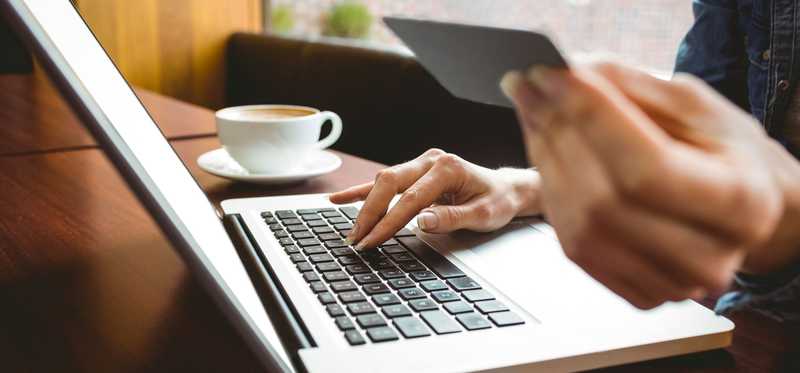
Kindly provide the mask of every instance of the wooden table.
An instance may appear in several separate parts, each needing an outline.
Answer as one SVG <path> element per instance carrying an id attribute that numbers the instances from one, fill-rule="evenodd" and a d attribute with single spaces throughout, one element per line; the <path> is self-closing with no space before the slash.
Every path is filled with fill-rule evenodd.
<path id="1" fill-rule="evenodd" d="M 0 253 L 0 372 L 140 372 L 144 371 L 247 372 L 261 369 L 253 356 L 194 278 L 102 153 L 44 80 L 24 76 L 0 77 Z M 200 153 L 219 146 L 213 135 L 212 112 L 144 91 L 136 90 L 180 155 L 214 203 L 230 197 L 325 192 L 370 179 L 382 165 L 343 154 L 344 166 L 336 172 L 297 186 L 270 189 L 231 183 L 199 171 L 194 160 Z M 800 351 L 798 328 L 777 324 L 752 313 L 735 316 L 737 327 L 734 345 L 728 349 L 613 368 L 611 372 L 637 372 L 800 371 L 797 362 Z"/>

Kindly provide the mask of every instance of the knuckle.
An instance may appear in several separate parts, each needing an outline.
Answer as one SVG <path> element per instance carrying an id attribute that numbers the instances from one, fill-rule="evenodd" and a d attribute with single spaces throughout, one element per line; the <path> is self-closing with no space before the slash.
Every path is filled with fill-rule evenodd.
<path id="1" fill-rule="evenodd" d="M 431 148 L 429 149 L 423 153 L 423 156 L 431 158 L 435 158 L 447 154 L 444 150 L 437 148 Z"/>
<path id="2" fill-rule="evenodd" d="M 594 233 L 592 231 L 595 227 L 602 226 L 606 222 L 609 212 L 617 207 L 619 203 L 618 199 L 612 192 L 607 192 L 598 195 L 588 203 L 585 209 L 585 215 L 587 224 L 583 226 L 582 234 L 590 236 Z"/>
<path id="3" fill-rule="evenodd" d="M 420 191 L 416 188 L 410 188 L 404 192 L 400 198 L 399 202 L 404 203 L 411 204 L 415 204 L 420 201 L 421 197 Z"/>
<path id="4" fill-rule="evenodd" d="M 483 222 L 490 221 L 495 214 L 494 207 L 488 204 L 481 204 L 476 206 L 474 210 L 474 214 L 476 219 Z"/>
<path id="5" fill-rule="evenodd" d="M 619 74 L 620 70 L 620 66 L 616 63 L 606 60 L 605 60 L 595 62 L 590 65 L 590 69 L 602 75 L 607 76 L 614 76 Z"/>
<path id="6" fill-rule="evenodd" d="M 749 246 L 761 243 L 769 239 L 772 235 L 782 213 L 781 201 L 770 196 L 778 196 L 780 193 L 764 193 L 745 182 L 739 182 L 732 187 L 731 196 L 731 203 L 745 215 L 752 218 L 748 219 L 742 219 L 737 229 L 744 244 Z"/>
<path id="7" fill-rule="evenodd" d="M 441 156 L 436 160 L 436 163 L 441 169 L 450 174 L 458 174 L 463 172 L 465 168 L 464 162 L 461 158 L 456 155 L 447 153 Z"/>
<path id="8" fill-rule="evenodd" d="M 671 80 L 671 84 L 676 91 L 681 94 L 689 96 L 695 96 L 701 92 L 705 88 L 705 84 L 697 77 L 691 74 L 687 73 L 676 73 Z"/>
<path id="9" fill-rule="evenodd" d="M 624 167 L 624 172 L 620 172 L 618 190 L 626 197 L 636 198 L 644 195 L 648 195 L 657 188 L 667 170 L 668 166 L 663 158 L 657 155 L 645 159 L 635 159 L 631 158 L 631 162 L 638 162 L 636 163 L 631 163 L 628 167 Z"/>
<path id="10" fill-rule="evenodd" d="M 380 170 L 376 176 L 376 183 L 382 183 L 389 184 L 393 185 L 397 183 L 398 179 L 397 171 L 392 168 L 387 168 L 387 169 Z"/>

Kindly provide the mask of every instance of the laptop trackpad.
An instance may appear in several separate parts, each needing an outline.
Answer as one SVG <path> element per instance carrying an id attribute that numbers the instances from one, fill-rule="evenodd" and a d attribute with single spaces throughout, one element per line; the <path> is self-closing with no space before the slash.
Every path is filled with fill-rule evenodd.
<path id="1" fill-rule="evenodd" d="M 585 273 L 565 256 L 551 228 L 539 219 L 524 219 L 514 221 L 500 231 L 489 233 L 459 232 L 448 235 L 424 235 L 423 238 L 443 253 L 448 252 L 468 267 L 485 282 L 490 284 L 509 301 L 527 311 L 532 317 L 544 322 L 552 318 L 562 319 L 572 313 L 577 317 L 584 318 L 587 308 L 602 306 L 630 310 L 630 306 Z"/>

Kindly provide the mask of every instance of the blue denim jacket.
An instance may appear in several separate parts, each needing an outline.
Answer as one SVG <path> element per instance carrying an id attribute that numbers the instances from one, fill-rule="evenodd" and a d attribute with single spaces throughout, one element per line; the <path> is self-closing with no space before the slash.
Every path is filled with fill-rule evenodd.
<path id="1" fill-rule="evenodd" d="M 676 64 L 676 71 L 691 73 L 699 77 L 762 122 L 770 136 L 781 142 L 797 157 L 799 153 L 783 137 L 786 112 L 790 99 L 797 89 L 800 67 L 800 1 L 796 0 L 693 0 L 695 21 L 679 48 Z M 717 305 L 717 311 L 723 313 L 744 309 L 752 309 L 780 320 L 800 320 L 800 264 L 784 273 L 758 277 L 741 274 L 737 277 L 738 289 L 721 297 Z"/>

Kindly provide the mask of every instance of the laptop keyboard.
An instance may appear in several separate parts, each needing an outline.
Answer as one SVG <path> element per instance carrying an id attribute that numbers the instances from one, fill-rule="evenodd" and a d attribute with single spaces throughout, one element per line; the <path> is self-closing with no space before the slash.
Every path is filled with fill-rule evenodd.
<path id="1" fill-rule="evenodd" d="M 404 338 L 415 338 L 525 324 L 523 320 L 489 292 L 405 228 L 376 249 L 358 252 L 344 242 L 358 213 L 358 208 L 348 206 L 337 209 L 330 208 L 266 211 L 261 216 L 301 275 L 349 344 L 354 345 L 394 341 Z"/>

